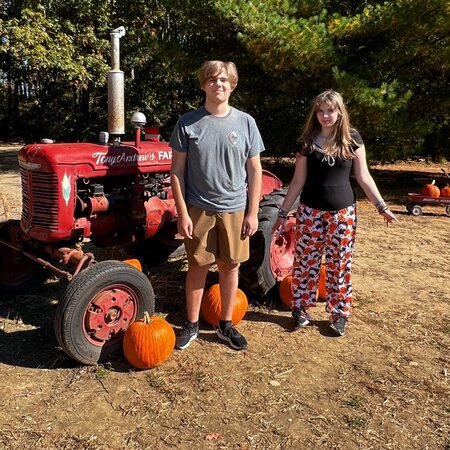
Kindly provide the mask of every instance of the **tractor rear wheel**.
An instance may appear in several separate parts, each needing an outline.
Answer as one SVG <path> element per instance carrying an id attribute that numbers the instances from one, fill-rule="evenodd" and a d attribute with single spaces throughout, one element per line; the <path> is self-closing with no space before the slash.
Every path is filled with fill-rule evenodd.
<path id="1" fill-rule="evenodd" d="M 121 350 L 124 333 L 130 324 L 143 316 L 146 310 L 151 316 L 154 312 L 155 302 L 154 291 L 148 278 L 136 268 L 122 262 L 109 260 L 98 263 L 82 271 L 71 281 L 57 307 L 55 318 L 55 332 L 57 340 L 62 348 L 71 358 L 80 363 L 89 365 L 98 363 L 106 360 Z"/>
<path id="2" fill-rule="evenodd" d="M 240 278 L 244 288 L 259 297 L 263 297 L 280 281 L 286 276 L 292 272 L 295 246 L 295 234 L 296 230 L 295 217 L 289 216 L 286 223 L 285 232 L 281 237 L 275 237 L 272 230 L 277 220 L 279 207 L 283 201 L 286 194 L 286 189 L 277 189 L 265 196 L 260 203 L 258 231 L 250 239 L 250 256 L 249 260 L 241 264 L 240 271 Z"/>

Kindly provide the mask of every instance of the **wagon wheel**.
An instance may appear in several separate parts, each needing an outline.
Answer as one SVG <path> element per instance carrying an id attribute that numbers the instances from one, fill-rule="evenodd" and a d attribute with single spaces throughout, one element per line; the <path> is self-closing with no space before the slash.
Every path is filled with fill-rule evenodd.
<path id="1" fill-rule="evenodd" d="M 414 203 L 410 202 L 409 201 L 406 205 L 406 208 L 409 213 L 411 213 L 411 210 L 414 205 Z"/>
<path id="2" fill-rule="evenodd" d="M 153 289 L 149 280 L 143 273 L 131 266 L 118 261 L 103 261 L 88 268 L 79 273 L 68 286 L 56 310 L 55 323 L 55 332 L 57 340 L 62 348 L 71 358 L 83 364 L 94 364 L 106 360 L 121 349 L 124 332 L 132 322 L 143 316 L 144 310 L 153 315 L 155 301 Z"/>
<path id="3" fill-rule="evenodd" d="M 292 271 L 294 255 L 295 241 L 295 218 L 290 216 L 286 224 L 286 230 L 282 237 L 276 238 L 271 231 L 278 217 L 278 209 L 283 201 L 286 194 L 286 189 L 278 189 L 269 194 L 264 197 L 260 204 L 258 230 L 250 239 L 250 256 L 249 260 L 241 264 L 240 271 L 240 277 L 245 288 L 256 295 L 261 297 L 265 296 L 274 285 L 281 280 Z"/>
<path id="4" fill-rule="evenodd" d="M 410 211 L 413 216 L 420 216 L 422 213 L 422 207 L 419 205 L 413 205 Z"/>
<path id="5" fill-rule="evenodd" d="M 450 206 L 446 206 L 445 210 L 447 215 L 450 216 Z"/>
<path id="6" fill-rule="evenodd" d="M 42 266 L 26 256 L 21 252 L 13 249 L 4 245 L 0 245 L 0 292 L 7 294 L 17 294 L 25 292 L 29 292 L 40 286 L 49 277 L 49 271 Z M 6 241 L 11 242 L 10 235 L 13 231 L 8 229 L 8 225 L 12 228 L 19 227 L 18 221 L 11 221 L 0 229 L 0 237 Z"/>

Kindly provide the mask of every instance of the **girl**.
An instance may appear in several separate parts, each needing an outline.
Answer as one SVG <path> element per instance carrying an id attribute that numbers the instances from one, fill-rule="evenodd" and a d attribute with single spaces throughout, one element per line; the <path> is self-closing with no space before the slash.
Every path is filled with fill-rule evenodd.
<path id="1" fill-rule="evenodd" d="M 325 255 L 327 278 L 327 299 L 326 310 L 330 315 L 330 328 L 340 336 L 344 335 L 346 322 L 350 316 L 352 299 L 351 268 L 355 238 L 356 222 L 355 194 L 349 180 L 352 174 L 370 201 L 388 224 L 398 221 L 382 198 L 376 185 L 368 170 L 364 144 L 358 132 L 350 127 L 348 114 L 340 94 L 332 90 L 327 90 L 314 99 L 310 113 L 303 131 L 299 139 L 294 174 L 285 198 L 279 209 L 278 219 L 273 230 L 282 233 L 288 212 L 300 193 L 300 201 L 297 212 L 297 237 L 292 282 L 293 300 L 292 304 L 293 330 L 309 325 L 310 318 L 306 311 L 309 307 L 316 306 L 316 293 L 322 255 Z"/>

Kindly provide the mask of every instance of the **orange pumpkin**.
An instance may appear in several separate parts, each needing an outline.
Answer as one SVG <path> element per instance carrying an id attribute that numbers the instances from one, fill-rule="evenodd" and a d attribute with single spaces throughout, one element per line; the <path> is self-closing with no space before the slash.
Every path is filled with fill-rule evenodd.
<path id="1" fill-rule="evenodd" d="M 424 196 L 430 197 L 437 198 L 440 196 L 440 192 L 439 188 L 435 184 L 435 180 L 432 180 L 432 182 L 423 186 L 420 192 L 421 195 Z"/>
<path id="2" fill-rule="evenodd" d="M 289 308 L 291 308 L 291 302 L 292 302 L 294 298 L 293 297 L 291 288 L 292 284 L 292 275 L 286 275 L 281 281 L 279 287 L 279 296 L 283 304 Z"/>
<path id="3" fill-rule="evenodd" d="M 125 333 L 123 341 L 123 348 L 124 354 L 129 363 L 133 366 L 140 369 L 147 369 L 156 367 L 166 361 L 173 351 L 175 344 L 175 332 L 169 323 L 165 320 L 157 316 L 149 317 L 149 314 L 145 311 L 144 318 L 134 322 L 128 328 Z"/>
<path id="4" fill-rule="evenodd" d="M 321 265 L 318 284 L 318 289 L 317 293 L 318 299 L 326 300 L 327 293 L 326 284 L 326 266 L 325 264 L 321 264 Z"/>
<path id="5" fill-rule="evenodd" d="M 291 308 L 291 302 L 293 301 L 292 288 L 292 275 L 287 275 L 281 282 L 279 286 L 279 295 L 282 302 L 287 307 Z M 316 299 L 326 300 L 326 268 L 325 264 L 321 264 Z"/>
<path id="6" fill-rule="evenodd" d="M 221 311 L 221 300 L 219 284 L 215 284 L 206 290 L 203 296 L 201 306 L 201 314 L 205 321 L 214 326 L 219 326 Z M 239 289 L 237 289 L 232 318 L 233 325 L 237 325 L 242 319 L 247 311 L 248 303 L 247 297 L 243 291 Z"/>
<path id="7" fill-rule="evenodd" d="M 450 185 L 446 185 L 448 186 L 443 187 L 440 192 L 440 196 L 443 197 L 450 197 Z"/>
<path id="8" fill-rule="evenodd" d="M 142 272 L 142 266 L 139 260 L 137 259 L 126 259 L 128 260 L 124 260 L 123 262 L 138 269 L 138 270 Z"/>

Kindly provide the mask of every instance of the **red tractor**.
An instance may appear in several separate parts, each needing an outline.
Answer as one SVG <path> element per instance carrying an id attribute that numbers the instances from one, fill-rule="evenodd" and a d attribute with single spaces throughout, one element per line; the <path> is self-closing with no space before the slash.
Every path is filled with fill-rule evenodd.
<path id="1" fill-rule="evenodd" d="M 23 206 L 21 219 L 0 223 L 0 290 L 4 293 L 14 294 L 28 291 L 45 281 L 51 272 L 70 281 L 58 304 L 55 316 L 55 334 L 60 345 L 71 358 L 83 364 L 94 364 L 106 359 L 120 348 L 124 332 L 133 321 L 143 316 L 144 310 L 153 313 L 155 308 L 154 292 L 148 277 L 131 265 L 115 260 L 96 262 L 94 254 L 83 251 L 83 245 L 88 239 L 98 248 L 136 242 L 151 242 L 151 253 L 169 251 L 179 245 L 176 228 L 177 213 L 170 185 L 171 150 L 166 142 L 160 141 L 156 131 L 146 130 L 145 138 L 141 140 L 145 117 L 140 113 L 133 114 L 132 121 L 136 131 L 134 142 L 122 142 L 120 138 L 124 133 L 123 73 L 119 68 L 119 39 L 125 34 L 122 27 L 111 32 L 112 54 L 112 68 L 108 75 L 108 133 L 101 131 L 99 143 L 61 143 L 43 142 L 24 146 L 19 153 Z M 280 179 L 264 170 L 258 232 L 251 240 L 251 257 L 241 268 L 241 279 L 246 289 L 258 296 L 263 296 L 292 269 L 295 224 L 293 217 L 289 220 L 286 233 L 280 238 L 274 239 L 271 231 L 285 193 Z"/>

